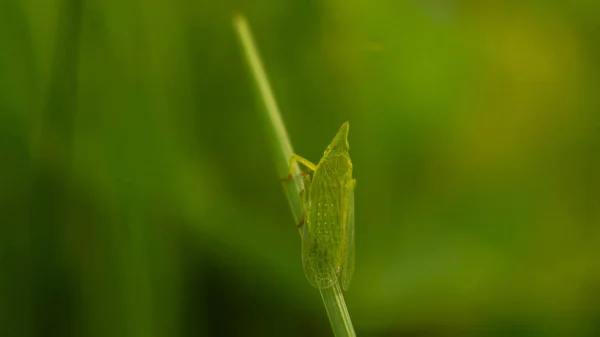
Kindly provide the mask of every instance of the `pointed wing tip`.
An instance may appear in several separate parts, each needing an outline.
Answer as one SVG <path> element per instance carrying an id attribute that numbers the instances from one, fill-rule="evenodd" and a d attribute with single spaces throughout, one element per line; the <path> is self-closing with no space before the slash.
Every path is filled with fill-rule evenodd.
<path id="1" fill-rule="evenodd" d="M 313 280 L 307 277 L 308 280 L 311 285 L 312 286 L 320 290 L 329 288 L 334 285 L 334 280 Z"/>
<path id="2" fill-rule="evenodd" d="M 350 275 L 342 274 L 341 281 L 341 283 L 342 289 L 347 292 L 350 287 L 352 275 Z"/>

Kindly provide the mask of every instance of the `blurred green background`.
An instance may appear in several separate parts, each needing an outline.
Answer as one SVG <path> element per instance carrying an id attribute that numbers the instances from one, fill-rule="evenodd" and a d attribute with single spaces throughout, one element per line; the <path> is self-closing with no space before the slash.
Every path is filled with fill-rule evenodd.
<path id="1" fill-rule="evenodd" d="M 247 14 L 296 152 L 316 162 L 343 121 L 351 121 L 350 148 L 357 180 L 356 207 L 357 266 L 352 286 L 345 296 L 358 336 L 600 336 L 600 4 L 596 1 L 339 1 L 242 1 L 2 0 L 0 6 L 0 336 L 327 336 L 332 334 L 317 290 L 308 285 L 301 268 L 300 241 L 274 166 L 260 104 L 230 20 L 237 11 Z"/>

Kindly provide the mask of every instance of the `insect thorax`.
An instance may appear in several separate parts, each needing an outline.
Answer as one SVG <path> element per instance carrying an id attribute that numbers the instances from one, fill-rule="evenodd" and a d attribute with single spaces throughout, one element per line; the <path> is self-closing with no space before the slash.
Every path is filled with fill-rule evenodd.
<path id="1" fill-rule="evenodd" d="M 343 180 L 351 178 L 352 174 L 352 165 L 350 159 L 344 154 L 339 154 L 325 157 L 320 164 L 320 169 L 327 172 L 327 174 L 331 175 L 339 180 Z"/>

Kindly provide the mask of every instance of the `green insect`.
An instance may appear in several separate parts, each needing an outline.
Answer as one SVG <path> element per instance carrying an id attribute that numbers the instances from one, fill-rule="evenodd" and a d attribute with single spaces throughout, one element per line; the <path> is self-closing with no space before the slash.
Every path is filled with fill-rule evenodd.
<path id="1" fill-rule="evenodd" d="M 302 231 L 302 261 L 305 274 L 311 285 L 320 289 L 328 288 L 333 285 L 340 276 L 343 289 L 348 290 L 354 270 L 355 248 L 354 243 L 354 190 L 356 182 L 352 177 L 352 164 L 348 153 L 349 147 L 347 139 L 349 127 L 349 123 L 345 122 L 327 148 L 317 165 L 295 154 L 290 158 L 288 179 L 292 179 L 293 165 L 297 162 L 307 167 L 308 171 L 303 173 L 304 188 L 300 193 L 301 209 L 302 215 L 298 226 Z"/>

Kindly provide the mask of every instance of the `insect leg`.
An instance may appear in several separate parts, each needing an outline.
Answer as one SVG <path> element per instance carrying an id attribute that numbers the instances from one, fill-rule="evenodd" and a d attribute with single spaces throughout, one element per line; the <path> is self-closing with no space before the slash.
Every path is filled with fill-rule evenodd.
<path id="1" fill-rule="evenodd" d="M 303 179 L 304 178 L 309 175 L 312 171 L 309 169 L 305 169 L 307 170 L 302 170 L 300 171 L 300 175 Z M 280 181 L 284 183 L 292 181 L 293 176 L 292 174 L 288 174 L 285 178 L 281 178 Z"/>
<path id="2" fill-rule="evenodd" d="M 299 192 L 301 211 L 300 219 L 296 229 L 300 229 L 305 223 L 307 218 L 307 214 L 310 207 L 309 195 L 310 185 L 310 176 L 307 172 L 307 174 L 303 175 L 304 189 Z"/>
<path id="3" fill-rule="evenodd" d="M 286 178 L 288 181 L 292 179 L 294 171 L 295 164 L 301 164 L 307 168 L 308 168 L 309 172 L 314 171 L 316 170 L 317 166 L 308 160 L 298 155 L 294 154 L 293 154 L 290 159 L 289 167 L 288 170 L 288 174 Z M 303 173 L 304 176 L 307 173 Z"/>

